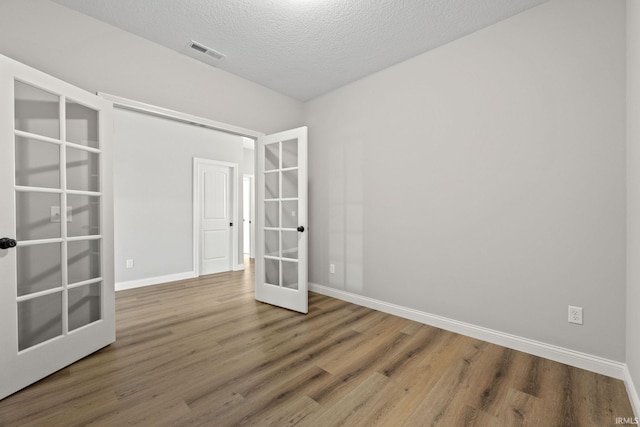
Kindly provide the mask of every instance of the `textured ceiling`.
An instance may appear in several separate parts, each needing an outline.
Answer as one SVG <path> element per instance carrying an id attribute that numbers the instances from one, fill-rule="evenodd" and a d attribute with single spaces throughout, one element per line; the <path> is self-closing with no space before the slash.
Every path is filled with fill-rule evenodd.
<path id="1" fill-rule="evenodd" d="M 456 39 L 542 3 L 547 0 L 188 0 L 53 0 L 61 4 L 217 67 L 303 101 L 308 100 L 353 81 Z M 188 47 L 192 39 L 226 55 L 224 59 L 217 61 Z"/>

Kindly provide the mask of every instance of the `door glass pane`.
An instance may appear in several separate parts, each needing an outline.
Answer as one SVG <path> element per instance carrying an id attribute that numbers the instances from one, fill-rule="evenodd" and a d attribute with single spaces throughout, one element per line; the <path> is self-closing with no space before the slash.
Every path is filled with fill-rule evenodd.
<path id="1" fill-rule="evenodd" d="M 55 217 L 56 207 L 59 214 L 60 202 L 60 195 L 51 193 L 27 192 L 16 192 L 16 233 L 18 241 L 25 240 L 31 240 L 53 238 L 61 238 L 60 216 Z"/>
<path id="2" fill-rule="evenodd" d="M 62 335 L 62 291 L 39 297 L 26 301 L 18 302 L 18 344 L 19 350 L 23 350 L 58 336 Z"/>
<path id="3" fill-rule="evenodd" d="M 298 170 L 291 170 L 282 172 L 282 198 L 298 198 Z"/>
<path id="4" fill-rule="evenodd" d="M 66 137 L 68 142 L 79 144 L 95 148 L 98 148 L 98 125 L 99 121 L 98 111 L 92 109 L 84 106 L 73 101 L 67 100 L 66 105 Z"/>
<path id="5" fill-rule="evenodd" d="M 50 243 L 46 244 L 29 246 L 17 246 L 17 295 L 21 296 L 62 286 L 61 263 L 61 243 Z"/>
<path id="6" fill-rule="evenodd" d="M 281 228 L 291 228 L 295 229 L 298 225 L 298 201 L 282 201 L 282 207 Z"/>
<path id="7" fill-rule="evenodd" d="M 278 171 L 274 173 L 265 173 L 265 199 L 272 199 L 279 198 L 279 176 Z"/>
<path id="8" fill-rule="evenodd" d="M 269 259 L 265 259 L 265 278 L 264 282 L 267 284 L 278 286 L 280 285 L 280 281 L 279 262 L 278 260 Z"/>
<path id="9" fill-rule="evenodd" d="M 68 242 L 67 250 L 68 260 L 68 283 L 72 284 L 92 279 L 99 278 L 101 274 L 100 251 L 100 240 L 90 240 L 86 241 L 76 241 Z"/>
<path id="10" fill-rule="evenodd" d="M 23 186 L 41 187 L 50 188 L 60 188 L 60 147 L 59 145 L 16 136 L 15 153 L 15 171 L 16 185 Z"/>
<path id="11" fill-rule="evenodd" d="M 275 170 L 279 169 L 279 143 L 274 143 L 265 145 L 265 171 Z"/>
<path id="12" fill-rule="evenodd" d="M 299 140 L 295 139 L 282 142 L 282 169 L 290 168 L 298 166 L 298 141 Z"/>
<path id="13" fill-rule="evenodd" d="M 265 230 L 265 255 L 279 257 L 280 255 L 279 231 L 269 230 Z"/>
<path id="14" fill-rule="evenodd" d="M 59 97 L 58 96 L 26 84 L 16 81 L 15 84 L 15 129 L 53 138 L 59 139 L 60 135 Z"/>
<path id="15" fill-rule="evenodd" d="M 282 261 L 282 286 L 287 288 L 294 289 L 298 289 L 298 262 Z"/>
<path id="16" fill-rule="evenodd" d="M 270 202 L 265 202 L 265 227 L 279 227 L 279 201 L 272 201 Z"/>
<path id="17" fill-rule="evenodd" d="M 298 259 L 298 231 L 282 231 L 282 257 L 287 258 L 294 259 Z"/>
<path id="18" fill-rule="evenodd" d="M 69 323 L 69 331 L 71 331 L 101 319 L 101 282 L 91 284 L 71 289 L 68 291 Z"/>
<path id="19" fill-rule="evenodd" d="M 92 196 L 76 195 L 71 194 L 67 196 L 68 204 L 71 209 L 71 221 L 68 221 L 68 237 L 90 235 L 96 235 L 100 234 L 100 198 Z"/>
<path id="20" fill-rule="evenodd" d="M 93 191 L 97 192 L 100 190 L 99 175 L 99 155 L 95 153 L 91 153 L 83 150 L 79 150 L 71 148 L 67 148 L 67 189 L 86 191 Z"/>

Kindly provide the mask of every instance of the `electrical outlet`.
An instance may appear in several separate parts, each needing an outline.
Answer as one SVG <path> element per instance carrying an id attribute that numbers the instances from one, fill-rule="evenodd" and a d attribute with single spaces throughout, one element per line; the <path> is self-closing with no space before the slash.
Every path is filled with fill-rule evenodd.
<path id="1" fill-rule="evenodd" d="M 330 272 L 331 274 L 335 274 L 335 264 L 330 264 Z"/>
<path id="2" fill-rule="evenodd" d="M 583 325 L 583 307 L 568 306 L 568 322 L 571 323 Z"/>
<path id="3" fill-rule="evenodd" d="M 126 268 L 129 269 L 134 268 L 134 260 L 132 259 L 127 259 L 126 262 Z"/>

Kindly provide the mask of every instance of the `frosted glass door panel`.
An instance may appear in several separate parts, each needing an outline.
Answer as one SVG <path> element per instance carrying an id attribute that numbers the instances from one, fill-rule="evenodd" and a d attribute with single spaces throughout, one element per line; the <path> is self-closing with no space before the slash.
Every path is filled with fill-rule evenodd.
<path id="1" fill-rule="evenodd" d="M 289 229 L 296 229 L 298 225 L 298 202 L 289 200 L 290 201 L 282 201 L 282 208 L 281 227 Z"/>
<path id="2" fill-rule="evenodd" d="M 100 235 L 100 197 L 71 194 L 67 196 L 68 201 L 68 205 L 71 209 L 71 220 L 67 223 L 69 237 L 73 237 L 91 235 Z"/>
<path id="3" fill-rule="evenodd" d="M 265 199 L 274 199 L 278 198 L 280 193 L 279 188 L 279 175 L 276 171 L 275 173 L 265 173 Z"/>
<path id="4" fill-rule="evenodd" d="M 18 296 L 22 296 L 42 291 L 60 287 L 62 286 L 61 243 L 49 243 L 47 244 L 28 246 L 19 246 L 16 248 L 17 252 L 17 292 Z"/>
<path id="5" fill-rule="evenodd" d="M 291 289 L 298 289 L 298 262 L 293 262 L 285 261 L 281 261 L 282 267 L 282 286 Z"/>
<path id="6" fill-rule="evenodd" d="M 61 198 L 59 194 L 51 193 L 29 192 L 16 192 L 16 220 L 17 226 L 16 233 L 18 241 L 57 238 L 61 238 L 61 229 L 60 218 L 55 216 L 56 207 L 59 211 Z"/>
<path id="7" fill-rule="evenodd" d="M 62 335 L 63 331 L 62 308 L 62 291 L 28 300 L 18 303 L 18 347 L 20 351 Z"/>
<path id="8" fill-rule="evenodd" d="M 98 149 L 99 143 L 98 137 L 99 133 L 99 118 L 98 111 L 92 109 L 84 106 L 73 101 L 66 100 L 66 129 L 67 141 L 73 143 L 82 145 Z"/>
<path id="9" fill-rule="evenodd" d="M 99 156 L 98 154 L 72 148 L 67 148 L 67 189 L 72 190 L 76 190 L 97 192 L 100 190 L 99 175 Z"/>
<path id="10" fill-rule="evenodd" d="M 279 231 L 269 230 L 265 230 L 265 255 L 270 256 L 276 257 L 280 256 Z"/>
<path id="11" fill-rule="evenodd" d="M 68 300 L 69 314 L 68 318 L 70 331 L 80 328 L 101 319 L 101 283 L 94 283 L 92 284 L 73 288 L 68 291 Z"/>
<path id="12" fill-rule="evenodd" d="M 265 145 L 265 164 L 264 171 L 270 171 L 279 169 L 279 146 L 278 142 L 273 144 Z"/>
<path id="13" fill-rule="evenodd" d="M 73 284 L 101 277 L 101 267 L 100 240 L 88 240 L 86 241 L 74 241 L 68 242 L 67 257 L 68 255 L 68 283 Z"/>
<path id="14" fill-rule="evenodd" d="M 265 283 L 270 285 L 279 286 L 280 284 L 279 261 L 272 259 L 265 259 Z"/>
<path id="15" fill-rule="evenodd" d="M 60 100 L 59 96 L 15 80 L 15 129 L 31 133 L 56 139 L 60 138 L 60 111 L 59 106 Z"/>
<path id="16" fill-rule="evenodd" d="M 279 215 L 280 205 L 278 201 L 270 201 L 265 203 L 265 227 L 269 228 L 274 227 L 279 227 Z"/>
<path id="17" fill-rule="evenodd" d="M 298 257 L 298 240 L 299 236 L 297 231 L 282 231 L 282 258 L 297 259 Z"/>
<path id="18" fill-rule="evenodd" d="M 50 188 L 60 188 L 60 145 L 26 138 L 19 136 L 15 136 L 15 171 L 16 185 L 23 186 Z"/>
<path id="19" fill-rule="evenodd" d="M 298 167 L 298 141 L 299 140 L 295 139 L 282 142 L 282 168 L 285 169 L 289 168 Z"/>
<path id="20" fill-rule="evenodd" d="M 282 198 L 298 198 L 298 175 L 297 170 L 282 171 Z"/>

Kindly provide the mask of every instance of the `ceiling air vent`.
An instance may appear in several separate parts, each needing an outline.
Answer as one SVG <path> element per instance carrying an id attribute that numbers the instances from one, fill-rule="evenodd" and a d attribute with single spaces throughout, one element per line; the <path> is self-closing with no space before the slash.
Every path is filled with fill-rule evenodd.
<path id="1" fill-rule="evenodd" d="M 225 56 L 225 55 L 206 46 L 200 43 L 193 41 L 191 41 L 189 45 L 191 49 L 192 49 L 200 53 L 206 54 L 207 55 L 217 60 L 222 60 Z"/>

